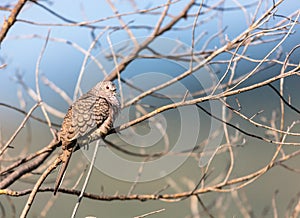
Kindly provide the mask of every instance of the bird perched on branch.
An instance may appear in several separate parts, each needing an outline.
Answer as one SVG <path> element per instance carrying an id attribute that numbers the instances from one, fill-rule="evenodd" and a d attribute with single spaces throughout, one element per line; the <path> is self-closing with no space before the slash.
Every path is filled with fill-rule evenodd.
<path id="1" fill-rule="evenodd" d="M 120 104 L 116 95 L 116 87 L 111 81 L 104 81 L 99 83 L 89 91 L 73 103 L 68 110 L 63 121 L 59 136 L 62 143 L 62 153 L 59 157 L 62 163 L 54 188 L 54 195 L 55 195 L 61 183 L 72 154 L 76 150 L 92 141 L 105 137 L 109 131 L 113 127 L 113 123 L 120 109 Z"/>

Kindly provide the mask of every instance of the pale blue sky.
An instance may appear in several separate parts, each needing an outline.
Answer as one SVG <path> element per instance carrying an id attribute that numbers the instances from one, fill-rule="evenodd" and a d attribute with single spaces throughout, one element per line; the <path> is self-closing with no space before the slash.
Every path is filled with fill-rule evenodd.
<path id="1" fill-rule="evenodd" d="M 87 50 L 92 40 L 89 29 L 82 27 L 73 27 L 41 26 L 29 24 L 22 22 L 17 22 L 9 32 L 7 37 L 2 44 L 0 56 L 8 65 L 6 69 L 1 70 L 0 79 L 1 90 L 0 95 L 1 102 L 11 103 L 18 106 L 16 91 L 18 87 L 13 79 L 16 72 L 22 74 L 27 84 L 34 88 L 34 76 L 36 63 L 45 40 L 33 37 L 33 34 L 45 37 L 50 30 L 50 37 L 68 40 L 78 45 Z M 41 74 L 45 74 L 47 77 L 65 90 L 71 95 L 77 79 L 84 56 L 84 55 L 66 43 L 54 42 L 50 41 L 47 47 L 40 66 Z M 107 17 L 113 15 L 112 10 L 105 1 L 100 1 L 96 2 L 92 1 L 69 0 L 65 1 L 52 1 L 51 4 L 41 1 L 42 4 L 55 11 L 66 18 L 77 21 L 92 20 Z M 29 2 L 17 18 L 42 23 L 65 23 L 40 7 Z M 245 28 L 246 23 L 244 14 L 239 11 L 229 11 L 223 14 L 223 27 L 227 27 L 226 33 L 230 39 L 236 36 Z M 130 25 L 146 25 L 154 23 L 158 20 L 158 16 L 148 15 L 123 16 L 124 21 L 130 23 Z M 200 48 L 205 40 L 217 31 L 218 24 L 215 20 L 196 29 L 196 36 L 200 34 L 204 31 L 208 33 L 195 48 Z M 190 45 L 191 37 L 190 30 L 185 31 L 172 31 L 162 36 L 179 40 Z M 300 8 L 300 1 L 291 0 L 287 0 L 279 7 L 278 14 L 288 15 L 296 9 L 294 8 Z M 115 4 L 120 13 L 131 12 L 132 8 L 128 1 L 116 1 Z M 122 31 L 111 32 L 112 43 L 116 43 L 128 39 L 128 35 Z M 148 8 L 166 2 L 164 1 L 139 1 L 139 8 Z M 116 18 L 95 24 L 103 26 L 117 26 L 120 24 Z M 183 1 L 176 4 L 171 7 L 171 12 L 175 14 L 179 12 L 187 1 Z M 286 50 L 290 49 L 294 40 L 299 41 L 299 33 L 297 33 L 284 44 Z M 147 36 L 150 32 L 149 30 L 133 29 L 133 33 L 138 37 L 143 36 Z M 193 19 L 189 19 L 179 22 L 177 26 L 186 26 L 192 24 Z M 107 48 L 108 44 L 106 36 L 100 38 L 101 48 Z M 231 7 L 237 5 L 232 1 L 226 1 L 225 7 Z M 8 16 L 7 12 L 0 11 L 0 17 Z M 210 44 L 211 48 L 217 45 L 217 39 Z M 242 4 L 248 4 L 252 2 L 244 0 L 239 2 Z M 207 4 L 212 5 L 217 1 L 206 1 Z M 249 9 L 253 15 L 255 7 L 253 7 Z M 281 19 L 273 17 L 274 23 Z M 193 6 L 192 11 L 196 12 L 198 8 Z M 199 20 L 206 18 L 200 15 Z M 98 49 L 92 53 L 97 55 Z M 96 35 L 100 32 L 96 30 Z"/>

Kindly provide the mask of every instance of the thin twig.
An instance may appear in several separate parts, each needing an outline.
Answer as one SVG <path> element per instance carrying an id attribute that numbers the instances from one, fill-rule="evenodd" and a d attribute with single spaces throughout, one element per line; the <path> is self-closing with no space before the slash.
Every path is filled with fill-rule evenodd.
<path id="1" fill-rule="evenodd" d="M 158 210 L 157 210 L 146 213 L 142 215 L 136 216 L 133 218 L 143 218 L 147 216 L 159 213 L 165 211 L 165 208 L 163 208 Z"/>
<path id="2" fill-rule="evenodd" d="M 40 54 L 36 63 L 35 76 L 36 93 L 38 102 L 41 102 L 41 109 L 48 124 L 49 128 L 52 128 L 52 125 L 49 117 L 46 110 L 45 105 L 44 107 L 40 91 L 39 80 L 39 71 L 40 65 L 42 58 L 47 46 L 50 34 L 50 29 L 47 34 L 47 36 L 44 44 L 41 50 Z"/>
<path id="3" fill-rule="evenodd" d="M 56 158 L 56 159 L 44 172 L 36 183 L 30 194 L 25 206 L 23 209 L 22 214 L 21 212 L 20 218 L 25 218 L 27 215 L 30 209 L 36 195 L 40 187 L 49 174 L 55 169 L 56 169 L 59 164 L 61 163 L 61 159 L 60 158 Z"/>
<path id="4" fill-rule="evenodd" d="M 75 218 L 77 211 L 80 205 L 82 199 L 84 195 L 85 190 L 86 188 L 91 175 L 93 167 L 94 167 L 94 163 L 95 163 L 98 150 L 100 141 L 99 139 L 96 143 L 96 144 L 93 155 L 88 172 L 82 188 L 76 204 L 73 210 L 71 217 L 74 218 Z"/>
<path id="5" fill-rule="evenodd" d="M 14 133 L 6 143 L 4 146 L 4 147 L 1 148 L 0 153 L 0 157 L 10 145 L 12 142 L 16 137 L 21 130 L 25 125 L 27 121 L 30 117 L 33 112 L 40 104 L 39 102 L 35 104 L 29 111 L 19 126 Z"/>
<path id="6" fill-rule="evenodd" d="M 21 10 L 24 6 L 27 1 L 28 0 L 19 0 L 17 4 L 15 6 L 11 12 L 10 16 L 9 17 L 7 20 L 5 19 L 0 32 L 0 45 L 6 36 L 9 30 L 14 24 L 18 15 L 19 14 Z"/>

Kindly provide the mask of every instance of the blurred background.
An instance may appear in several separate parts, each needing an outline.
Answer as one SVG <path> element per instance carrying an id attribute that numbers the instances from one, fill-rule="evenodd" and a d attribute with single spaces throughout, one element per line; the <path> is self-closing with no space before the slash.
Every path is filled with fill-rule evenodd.
<path id="1" fill-rule="evenodd" d="M 111 47 L 118 51 L 125 47 L 123 54 L 127 55 L 134 47 L 128 33 L 123 26 L 128 27 L 140 42 L 148 38 L 164 9 L 163 5 L 172 2 L 168 12 L 169 16 L 163 21 L 162 26 L 166 24 L 186 7 L 189 1 L 88 1 L 76 0 L 54 1 L 43 0 L 27 2 L 5 39 L 1 44 L 0 63 L 7 65 L 0 71 L 0 102 L 27 111 L 36 103 L 31 94 L 36 91 L 36 73 L 37 63 L 47 37 L 49 38 L 39 66 L 39 81 L 42 100 L 53 109 L 49 114 L 52 122 L 59 125 L 70 103 L 105 77 L 105 72 L 98 67 L 90 57 L 85 65 L 86 51 L 90 52 L 104 67 L 105 71 L 109 73 L 114 70 L 115 62 L 111 56 Z M 180 44 L 186 52 L 193 47 L 194 51 L 212 51 L 222 46 L 225 42 L 233 39 L 248 28 L 253 16 L 260 17 L 268 8 L 272 7 L 273 1 L 237 1 L 233 0 L 217 1 L 206 1 L 201 11 L 209 11 L 198 17 L 196 29 L 192 28 L 201 0 L 189 12 L 190 16 L 182 19 L 153 42 L 152 47 L 164 54 L 172 54 L 173 49 Z M 299 174 L 300 158 L 296 156 L 285 163 L 293 170 L 281 166 L 275 167 L 243 188 L 237 191 L 220 193 L 213 191 L 199 196 L 214 217 L 258 217 L 283 217 L 287 210 L 299 199 Z M 99 201 L 84 199 L 78 212 L 78 217 L 135 217 L 156 210 L 165 210 L 148 217 L 208 217 L 196 199 L 191 198 L 175 202 L 153 201 Z M 132 194 L 151 194 L 160 190 L 164 193 L 173 193 L 192 190 L 203 173 L 199 167 L 198 156 L 184 156 L 183 161 L 168 172 L 163 171 L 165 164 L 156 166 L 159 170 L 149 174 L 152 179 L 140 177 L 146 181 L 137 184 Z M 91 176 L 87 191 L 106 195 L 127 194 L 133 185 L 132 179 L 139 168 L 127 171 L 110 158 L 108 151 L 127 160 L 133 160 L 140 166 L 144 160 L 128 156 L 120 152 L 101 147 L 97 165 Z M 122 73 L 123 78 L 146 90 L 183 73 L 189 66 L 187 62 L 141 57 L 131 62 Z M 166 131 L 171 147 L 175 145 L 184 125 L 179 119 L 184 113 L 188 133 L 184 134 L 186 147 L 191 149 L 207 138 L 212 119 L 203 112 L 192 112 L 187 109 L 177 109 L 165 112 L 157 118 L 162 126 L 166 125 Z M 234 146 L 234 167 L 230 178 L 234 178 L 252 173 L 269 163 L 276 150 L 276 145 L 242 135 L 240 140 Z M 237 96 L 243 113 L 250 117 L 258 113 L 260 122 L 278 127 L 280 114 L 280 98 L 268 85 Z M 7 155 L 11 158 L 19 154 L 34 152 L 48 144 L 52 137 L 47 125 L 31 119 L 12 143 L 14 149 L 10 149 Z M 77 200 L 76 196 L 61 194 L 54 199 L 51 192 L 39 193 L 30 212 L 30 217 L 69 217 Z M 24 115 L 2 105 L 0 109 L 0 135 L 3 146 L 23 120 Z M 132 130 L 141 138 L 131 141 L 132 132 L 109 136 L 112 141 L 134 151 L 140 151 L 143 140 L 151 128 L 148 123 L 141 123 Z M 164 95 L 184 95 L 187 89 L 192 93 L 205 85 L 200 74 L 207 73 L 209 69 L 199 69 L 192 77 L 188 77 L 181 81 L 180 85 L 158 92 Z M 264 58 L 286 34 L 277 34 L 278 40 L 268 40 L 267 35 L 256 45 L 251 45 L 245 56 L 258 60 Z M 285 0 L 276 9 L 276 16 L 270 16 L 266 25 L 260 28 L 271 27 L 300 9 L 300 1 Z M 14 198 L 1 195 L 0 200 L 3 217 L 10 217 L 21 212 L 28 196 Z M 270 57 L 283 61 L 290 50 L 300 43 L 299 20 L 290 35 Z M 230 158 L 226 151 L 215 157 L 211 164 L 207 184 L 214 183 L 214 179 L 225 174 L 228 169 Z M 293 106 L 300 109 L 299 88 L 300 80 L 296 75 L 285 79 L 284 88 L 284 97 L 290 101 Z M 78 166 L 83 171 L 93 150 L 91 148 L 75 154 L 69 169 L 69 177 L 78 177 Z M 232 54 L 224 52 L 212 60 L 211 64 L 207 66 L 219 80 L 229 66 L 222 60 L 229 60 Z M 241 87 L 257 83 L 280 73 L 281 65 L 274 65 L 248 79 Z M 238 116 L 231 115 L 230 123 L 245 129 L 249 132 L 273 139 L 267 132 L 250 124 Z M 31 189 L 39 176 L 33 175 L 22 178 L 9 188 L 15 190 Z M 241 60 L 236 68 L 235 77 L 245 75 L 259 63 L 245 60 Z M 158 107 L 171 102 L 177 102 L 177 98 L 160 99 L 149 97 L 142 100 L 143 104 Z M 135 109 L 129 108 L 121 112 L 117 125 L 138 115 Z M 139 93 L 124 84 L 122 95 L 124 102 L 128 101 Z M 299 119 L 299 114 L 288 108 L 285 112 L 286 126 Z M 46 84 L 47 79 L 69 95 L 69 103 Z M 148 152 L 162 151 L 164 138 L 157 136 L 156 146 L 144 148 Z M 0 4 L 3 8 L 12 8 L 18 2 L 2 0 Z M 299 51 L 294 51 L 289 61 L 299 65 Z M 56 174 L 53 173 L 44 185 L 52 187 Z M 297 146 L 287 146 L 284 151 L 288 153 L 298 150 Z M 10 11 L 0 10 L 1 19 L 9 17 Z M 45 120 L 40 108 L 32 114 Z M 236 96 L 230 96 L 227 101 L 236 106 Z M 74 94 L 80 76 L 82 76 L 79 92 Z M 78 22 L 88 22 L 96 28 L 78 24 Z M 123 27 L 115 12 L 122 14 Z M 3 158 L 0 165 L 6 165 L 10 162 Z M 64 185 L 71 188 L 74 184 L 74 180 Z M 237 130 L 229 128 L 232 138 Z M 300 128 L 296 125 L 292 132 L 299 132 Z M 292 137 L 291 141 L 300 142 L 298 137 Z M 272 83 L 278 90 L 279 81 Z M 89 49 L 98 36 L 95 46 Z M 221 144 L 226 143 L 225 139 L 221 137 Z M 215 9 L 208 9 L 216 4 Z M 196 39 L 193 44 L 193 33 Z M 83 64 L 85 68 L 81 75 Z M 212 106 L 203 104 L 207 108 Z M 245 214 L 241 208 L 245 208 Z"/>

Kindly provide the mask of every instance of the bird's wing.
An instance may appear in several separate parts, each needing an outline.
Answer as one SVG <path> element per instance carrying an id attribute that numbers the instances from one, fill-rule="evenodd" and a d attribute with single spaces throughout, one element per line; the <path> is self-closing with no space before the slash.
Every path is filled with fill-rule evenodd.
<path id="1" fill-rule="evenodd" d="M 97 127 L 98 128 L 103 124 L 105 120 L 109 117 L 110 113 L 110 107 L 111 107 L 107 100 L 103 98 L 98 98 L 94 105 L 93 109 L 92 118 L 94 120 Z"/>
<path id="2" fill-rule="evenodd" d="M 88 95 L 84 95 L 76 101 L 69 109 L 62 124 L 61 135 L 63 141 L 72 141 L 81 137 L 87 136 L 95 130 L 95 129 L 100 127 L 104 121 L 108 118 L 109 114 L 109 110 L 110 106 L 108 102 L 105 98 Z"/>

